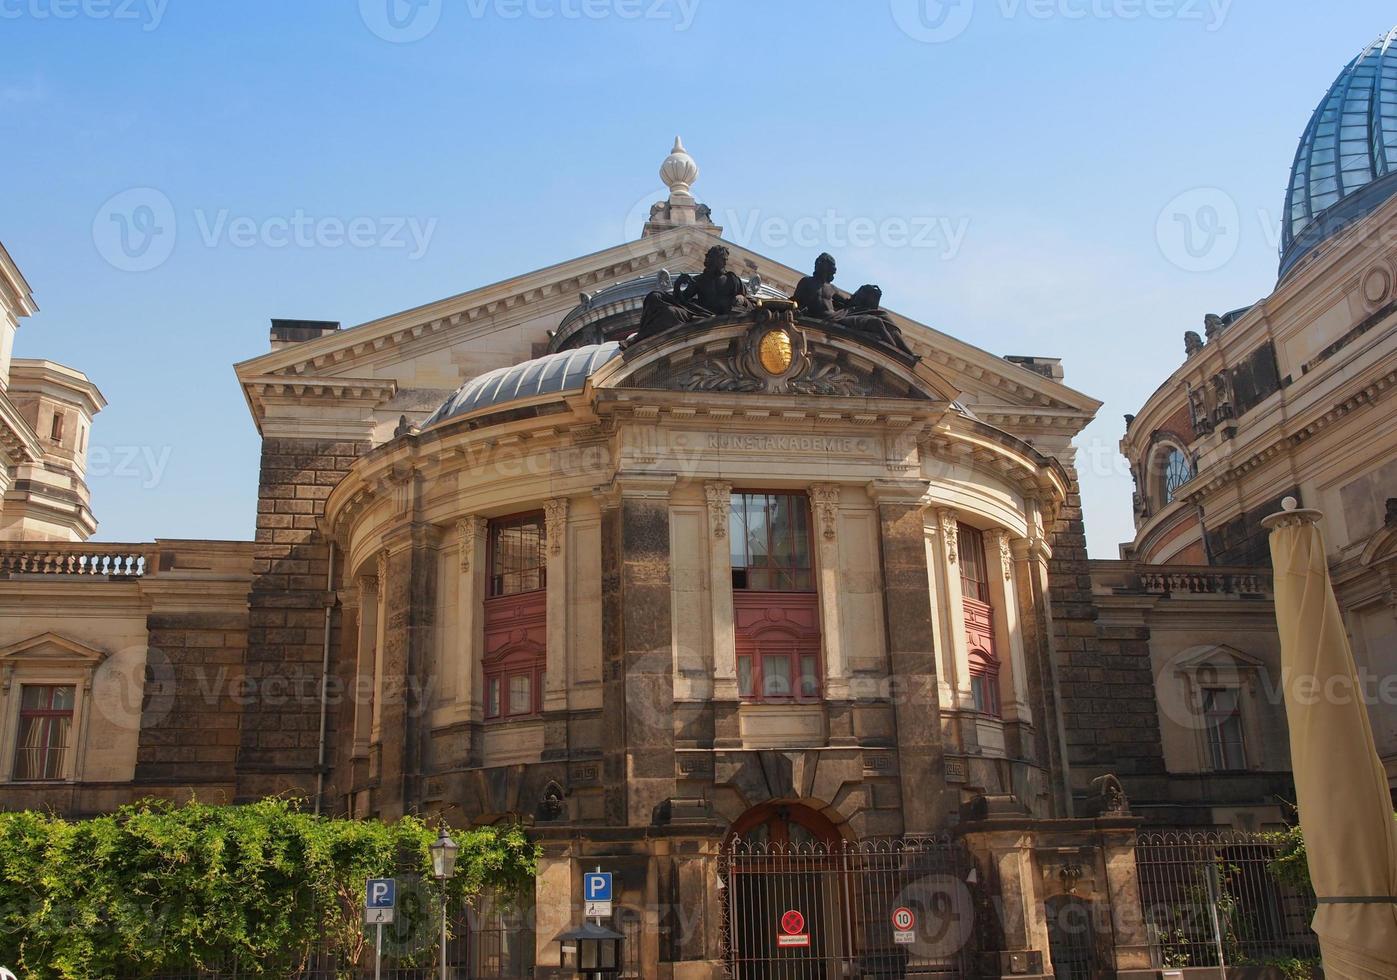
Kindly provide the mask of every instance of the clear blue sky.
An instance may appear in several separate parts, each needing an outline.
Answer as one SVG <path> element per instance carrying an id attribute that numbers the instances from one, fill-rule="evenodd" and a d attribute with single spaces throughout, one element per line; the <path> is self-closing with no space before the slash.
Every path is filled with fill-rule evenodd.
<path id="1" fill-rule="evenodd" d="M 1130 534 L 1130 479 L 1114 456 L 1123 421 L 1183 358 L 1182 332 L 1267 293 L 1275 282 L 1277 221 L 1291 157 L 1308 116 L 1344 63 L 1395 19 L 1391 3 L 1188 0 L 588 0 L 238 0 L 0 0 L 0 235 L 32 284 L 41 312 L 21 326 L 17 355 L 49 357 L 86 370 L 111 401 L 94 428 L 93 505 L 105 540 L 252 535 L 259 443 L 230 365 L 266 350 L 269 317 L 337 319 L 351 325 L 614 244 L 635 233 L 635 214 L 660 190 L 655 170 L 678 131 L 704 171 L 695 189 L 733 240 L 800 268 L 826 247 L 840 258 L 842 285 L 881 282 L 888 306 L 996 353 L 1061 356 L 1068 383 L 1105 401 L 1081 460 L 1091 553 L 1109 558 Z M 109 200 L 136 187 L 174 210 L 173 251 L 151 271 L 128 271 Z M 294 219 L 362 221 L 356 245 L 326 232 L 276 248 Z M 164 216 L 128 208 L 128 246 Z M 411 219 L 427 239 L 422 251 L 393 219 Z M 1176 214 L 1198 222 L 1189 252 Z M 244 241 L 234 222 L 241 217 L 260 229 Z M 837 222 L 864 219 L 852 239 Z"/>

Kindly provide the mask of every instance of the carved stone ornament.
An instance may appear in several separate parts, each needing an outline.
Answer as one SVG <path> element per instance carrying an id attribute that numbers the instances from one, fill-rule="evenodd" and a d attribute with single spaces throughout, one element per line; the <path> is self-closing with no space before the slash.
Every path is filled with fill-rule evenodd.
<path id="1" fill-rule="evenodd" d="M 389 558 L 389 552 L 385 549 L 378 552 L 377 559 L 377 575 L 380 588 L 386 590 Z"/>
<path id="2" fill-rule="evenodd" d="M 1005 582 L 1011 581 L 1013 569 L 1013 557 L 1009 534 L 1003 530 L 997 534 L 1003 575 Z"/>
<path id="3" fill-rule="evenodd" d="M 809 487 L 810 497 L 814 505 L 815 515 L 823 536 L 827 540 L 834 540 L 836 536 L 837 516 L 841 493 L 839 485 L 825 484 L 816 484 Z"/>
<path id="4" fill-rule="evenodd" d="M 705 485 L 705 493 L 713 536 L 718 539 L 727 538 L 732 486 L 730 484 L 719 482 L 710 482 Z"/>
<path id="5" fill-rule="evenodd" d="M 467 573 L 471 570 L 473 557 L 475 553 L 480 536 L 484 533 L 486 522 L 481 518 L 471 516 L 457 520 L 456 527 L 461 572 Z"/>
<path id="6" fill-rule="evenodd" d="M 926 393 L 866 360 L 826 343 L 812 343 L 806 330 L 796 324 L 789 301 L 763 300 L 760 308 L 747 315 L 754 321 L 744 334 L 730 339 L 726 345 L 716 344 L 679 352 L 645 367 L 623 383 L 623 387 L 710 392 L 759 393 L 854 397 L 928 398 Z M 722 324 L 721 318 L 709 322 Z"/>
<path id="7" fill-rule="evenodd" d="M 947 562 L 953 565 L 958 562 L 958 523 L 956 513 L 950 510 L 939 510 L 938 515 Z"/>
<path id="8" fill-rule="evenodd" d="M 561 554 L 566 532 L 566 527 L 570 501 L 566 498 L 555 498 L 547 501 L 545 505 L 546 525 L 546 531 L 549 553 L 555 557 Z"/>

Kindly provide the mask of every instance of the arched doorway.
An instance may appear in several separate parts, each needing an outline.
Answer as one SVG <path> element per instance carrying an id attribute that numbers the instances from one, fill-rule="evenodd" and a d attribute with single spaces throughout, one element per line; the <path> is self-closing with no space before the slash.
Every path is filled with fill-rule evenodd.
<path id="1" fill-rule="evenodd" d="M 808 805 L 792 802 L 772 802 L 751 809 L 731 826 L 726 849 L 726 942 L 729 962 L 737 980 L 786 980 L 820 980 L 841 975 L 835 970 L 849 947 L 844 880 L 838 871 L 843 857 L 843 835 L 828 817 Z"/>

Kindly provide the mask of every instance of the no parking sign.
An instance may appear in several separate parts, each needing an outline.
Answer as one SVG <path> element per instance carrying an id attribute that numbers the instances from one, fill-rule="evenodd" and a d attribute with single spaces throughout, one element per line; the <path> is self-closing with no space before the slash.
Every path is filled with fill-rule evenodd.
<path id="1" fill-rule="evenodd" d="M 780 931 L 777 937 L 778 948 L 805 947 L 810 947 L 810 936 L 806 930 L 806 921 L 803 913 L 795 909 L 785 911 L 780 919 Z"/>

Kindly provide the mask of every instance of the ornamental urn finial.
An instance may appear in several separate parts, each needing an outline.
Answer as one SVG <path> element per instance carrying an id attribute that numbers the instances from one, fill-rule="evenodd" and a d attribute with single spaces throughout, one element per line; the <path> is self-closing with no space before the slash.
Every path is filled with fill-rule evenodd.
<path id="1" fill-rule="evenodd" d="M 676 136 L 673 149 L 660 167 L 660 177 L 670 191 L 671 197 L 691 197 L 691 186 L 699 177 L 699 167 L 683 146 L 682 139 Z"/>

